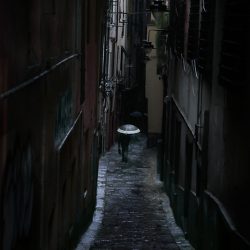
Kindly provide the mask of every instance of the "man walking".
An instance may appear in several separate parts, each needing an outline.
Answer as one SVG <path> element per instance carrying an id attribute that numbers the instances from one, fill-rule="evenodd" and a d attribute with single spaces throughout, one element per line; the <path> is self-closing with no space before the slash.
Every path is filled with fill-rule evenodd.
<path id="1" fill-rule="evenodd" d="M 130 140 L 130 136 L 126 134 L 120 133 L 118 135 L 118 151 L 120 155 L 122 152 L 122 160 L 123 162 L 127 162 L 128 158 L 128 147 Z M 120 149 L 121 147 L 122 151 Z"/>

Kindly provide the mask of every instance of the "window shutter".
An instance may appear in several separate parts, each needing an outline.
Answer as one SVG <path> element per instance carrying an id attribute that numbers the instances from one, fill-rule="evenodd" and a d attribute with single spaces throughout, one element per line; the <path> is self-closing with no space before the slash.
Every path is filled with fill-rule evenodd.
<path id="1" fill-rule="evenodd" d="M 176 18 L 176 24 L 175 41 L 175 48 L 178 55 L 183 54 L 184 50 L 184 25 L 185 9 L 185 5 L 184 0 L 177 0 L 176 3 L 176 14 L 175 12 Z"/>
<path id="2" fill-rule="evenodd" d="M 191 0 L 190 11 L 189 21 L 188 40 L 187 55 L 187 59 L 190 61 L 198 58 L 198 54 L 199 38 L 199 33 L 200 13 L 200 0 Z"/>
<path id="3" fill-rule="evenodd" d="M 246 77 L 247 69 L 246 71 L 247 50 L 249 39 L 249 14 L 247 6 L 247 0 L 227 0 L 225 8 L 225 12 L 222 43 L 221 52 L 221 57 L 219 79 L 221 85 L 228 86 L 245 85 L 246 81 Z"/>
<path id="4" fill-rule="evenodd" d="M 201 19 L 200 35 L 199 42 L 199 47 L 198 64 L 198 68 L 201 73 L 209 75 L 209 74 L 211 70 L 212 60 L 213 42 L 213 38 L 214 16 L 214 4 L 215 4 L 214 0 L 204 0 L 204 6 L 202 6 Z"/>

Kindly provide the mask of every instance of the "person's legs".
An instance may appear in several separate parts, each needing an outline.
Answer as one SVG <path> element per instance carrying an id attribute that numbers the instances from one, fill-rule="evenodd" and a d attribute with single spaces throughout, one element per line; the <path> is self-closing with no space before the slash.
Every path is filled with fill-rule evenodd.
<path id="1" fill-rule="evenodd" d="M 127 162 L 128 158 L 128 151 L 129 137 L 125 137 L 121 142 L 122 152 L 122 161 L 123 161 Z"/>
<path id="2" fill-rule="evenodd" d="M 118 138 L 118 153 L 121 154 L 121 139 L 119 135 Z"/>
<path id="3" fill-rule="evenodd" d="M 125 161 L 125 148 L 123 144 L 122 147 L 122 161 Z"/>
<path id="4" fill-rule="evenodd" d="M 127 162 L 128 160 L 128 146 L 125 146 L 124 149 L 124 161 Z"/>

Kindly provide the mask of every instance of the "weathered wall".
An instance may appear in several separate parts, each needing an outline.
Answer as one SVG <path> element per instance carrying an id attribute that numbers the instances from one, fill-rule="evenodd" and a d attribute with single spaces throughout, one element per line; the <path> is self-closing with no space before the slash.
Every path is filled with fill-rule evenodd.
<path id="1" fill-rule="evenodd" d="M 1 38 L 0 55 L 0 193 L 0 248 L 5 250 L 10 249 L 70 249 L 75 238 L 82 229 L 89 219 L 94 209 L 97 172 L 97 141 L 95 131 L 97 127 L 96 114 L 97 81 L 98 82 L 100 34 L 103 5 L 103 1 L 45 1 L 33 0 L 26 3 L 15 1 L 1 3 L 0 15 L 1 19 L 0 34 Z"/>
<path id="2" fill-rule="evenodd" d="M 147 112 L 146 108 L 147 108 L 145 96 L 145 70 L 144 55 L 142 49 L 141 43 L 146 37 L 147 15 L 143 14 L 137 14 L 143 12 L 146 8 L 148 0 L 141 0 L 139 1 L 128 1 L 128 7 L 127 11 L 132 15 L 128 15 L 127 40 L 127 44 L 126 49 L 128 53 L 125 63 L 125 75 L 126 79 L 124 91 L 122 93 L 123 98 L 122 105 L 123 118 L 126 123 L 131 123 L 135 121 L 129 114 L 135 111 L 139 111 L 143 113 Z M 144 118 L 142 123 L 141 121 L 137 124 L 144 133 L 146 130 L 146 123 Z"/>
<path id="3" fill-rule="evenodd" d="M 168 87 L 168 97 L 166 101 L 166 121 L 165 126 L 166 136 L 164 141 L 163 178 L 173 206 L 177 222 L 181 225 L 193 245 L 198 249 L 249 249 L 249 202 L 248 194 L 249 190 L 249 131 L 249 123 L 246 118 L 249 113 L 249 73 L 245 69 L 249 63 L 249 47 L 246 42 L 249 38 L 248 26 L 244 26 L 250 18 L 241 7 L 246 2 L 234 3 L 230 0 L 220 1 L 205 1 L 205 6 L 200 5 L 201 1 L 171 1 L 172 9 L 176 5 L 179 15 L 172 13 L 172 25 L 176 28 L 170 35 Z M 197 54 L 192 50 L 195 44 L 199 45 Z M 231 14 L 237 13 L 237 18 L 232 22 Z M 200 27 L 193 24 L 201 19 Z M 197 38 L 200 43 L 196 43 L 195 34 Z M 187 23 L 190 17 L 191 22 Z"/>
<path id="4" fill-rule="evenodd" d="M 222 4 L 216 4 L 216 19 L 215 31 L 217 35 L 214 42 L 216 46 L 214 50 L 214 75 L 212 89 L 210 119 L 209 133 L 211 137 L 209 141 L 208 156 L 209 154 L 208 169 L 208 189 L 221 200 L 240 233 L 250 241 L 250 236 L 248 228 L 250 217 L 248 213 L 250 200 L 247 195 L 250 189 L 248 184 L 249 180 L 250 172 L 248 167 L 250 163 L 249 154 L 249 142 L 250 137 L 249 130 L 249 120 L 245 118 L 249 115 L 249 97 L 250 93 L 248 84 L 249 80 L 249 73 L 247 72 L 246 80 L 247 84 L 240 86 L 243 71 L 236 80 L 232 79 L 233 84 L 223 85 L 221 79 L 216 76 L 221 75 L 221 67 L 217 67 L 223 63 L 221 56 L 218 56 L 222 54 L 221 41 L 225 35 L 222 31 L 226 29 L 223 25 L 224 21 L 222 18 L 225 11 Z M 241 45 L 244 52 L 245 56 L 249 56 L 249 48 Z M 249 31 L 243 31 L 247 35 L 246 40 L 249 41 Z M 239 50 L 236 55 L 241 56 L 241 50 Z M 249 59 L 244 64 L 249 66 Z M 241 15 L 245 14 L 242 10 Z"/>
<path id="5" fill-rule="evenodd" d="M 163 96 L 163 81 L 157 73 L 157 62 L 156 49 L 155 49 L 153 49 L 148 55 L 150 59 L 146 64 L 146 73 L 145 92 L 145 96 L 147 99 L 148 106 L 147 108 L 148 112 L 147 116 L 148 120 L 148 133 L 153 134 L 160 135 L 162 128 L 162 118 Z M 152 42 L 153 46 L 156 48 L 156 40 L 155 42 L 156 37 L 157 31 L 156 32 L 157 27 L 153 25 L 148 25 L 147 31 L 148 35 L 149 42 Z"/>

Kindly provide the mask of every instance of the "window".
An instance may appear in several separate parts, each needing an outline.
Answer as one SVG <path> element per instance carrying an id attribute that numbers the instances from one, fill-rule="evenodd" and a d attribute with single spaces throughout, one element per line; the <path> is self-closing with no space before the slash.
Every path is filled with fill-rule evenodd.
<path id="1" fill-rule="evenodd" d="M 189 21 L 188 38 L 187 55 L 187 59 L 190 61 L 196 59 L 197 59 L 198 55 L 199 37 L 200 16 L 200 0 L 191 0 L 190 10 Z"/>
<path id="2" fill-rule="evenodd" d="M 175 4 L 175 18 L 174 16 L 175 21 L 175 25 L 176 29 L 175 34 L 175 49 L 178 55 L 180 55 L 184 53 L 184 28 L 185 18 L 184 20 L 185 14 L 185 4 L 184 0 L 177 0 Z"/>
<path id="3" fill-rule="evenodd" d="M 220 69 L 219 80 L 221 84 L 226 86 L 235 85 L 242 85 L 246 84 L 246 75 L 247 71 L 246 67 L 247 55 L 247 51 L 249 44 L 249 13 L 247 7 L 247 0 L 227 0 L 226 2 L 225 11 L 223 33 L 222 45 L 221 50 L 221 56 Z"/>
<path id="4" fill-rule="evenodd" d="M 212 63 L 212 59 L 213 41 L 214 19 L 214 11 L 215 1 L 213 0 L 203 0 L 203 3 L 201 15 L 201 25 L 200 29 L 199 46 L 198 63 L 198 67 L 199 71 L 205 75 L 209 75 L 208 73 L 210 72 Z"/>

